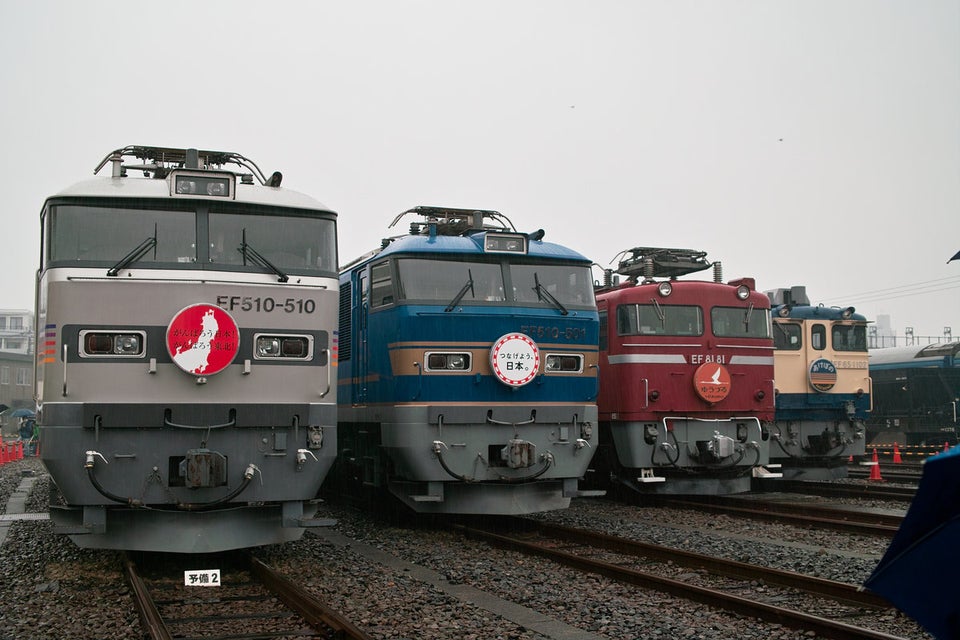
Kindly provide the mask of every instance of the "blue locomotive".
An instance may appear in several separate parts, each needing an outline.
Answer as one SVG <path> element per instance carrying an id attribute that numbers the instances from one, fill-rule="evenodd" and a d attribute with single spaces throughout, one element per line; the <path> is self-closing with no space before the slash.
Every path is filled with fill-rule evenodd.
<path id="1" fill-rule="evenodd" d="M 592 286 L 591 261 L 570 249 L 543 241 L 543 231 L 520 234 L 506 217 L 494 211 L 417 206 L 398 215 L 391 227 L 407 214 L 415 217 L 407 234 L 383 240 L 382 246 L 341 268 L 338 407 L 339 455 L 333 475 L 338 490 L 353 495 L 390 493 L 415 512 L 445 514 L 521 514 L 567 507 L 571 497 L 582 495 L 578 483 L 591 461 L 597 413 L 598 315 Z"/>

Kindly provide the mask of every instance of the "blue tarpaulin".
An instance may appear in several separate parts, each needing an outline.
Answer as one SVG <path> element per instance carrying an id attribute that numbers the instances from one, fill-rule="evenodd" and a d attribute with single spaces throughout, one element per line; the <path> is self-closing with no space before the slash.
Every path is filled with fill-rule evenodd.
<path id="1" fill-rule="evenodd" d="M 957 593 L 957 575 L 960 570 L 960 446 L 926 459 L 917 492 L 897 533 L 872 574 L 865 582 L 866 587 L 885 598 L 916 621 L 939 640 L 955 640 L 960 638 L 960 598 Z"/>

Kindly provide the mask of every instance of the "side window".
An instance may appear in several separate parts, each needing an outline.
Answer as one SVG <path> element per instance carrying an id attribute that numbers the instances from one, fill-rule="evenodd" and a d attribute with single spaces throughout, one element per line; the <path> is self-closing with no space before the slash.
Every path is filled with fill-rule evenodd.
<path id="1" fill-rule="evenodd" d="M 371 271 L 372 288 L 371 289 L 371 308 L 377 308 L 396 302 L 389 261 L 372 266 Z"/>
<path id="2" fill-rule="evenodd" d="M 635 335 L 639 333 L 637 312 L 636 305 L 622 305 L 617 307 L 617 326 L 619 335 Z"/>
<path id="3" fill-rule="evenodd" d="M 824 325 L 820 324 L 814 324 L 811 329 L 811 345 L 814 350 L 823 350 L 827 347 L 826 340 L 826 329 Z"/>

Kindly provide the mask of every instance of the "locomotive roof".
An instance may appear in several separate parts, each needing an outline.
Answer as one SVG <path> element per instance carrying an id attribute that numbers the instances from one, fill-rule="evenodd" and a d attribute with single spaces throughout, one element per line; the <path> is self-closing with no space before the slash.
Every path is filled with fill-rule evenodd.
<path id="1" fill-rule="evenodd" d="M 318 210 L 333 213 L 330 209 L 312 197 L 299 192 L 279 187 L 283 176 L 277 171 L 267 179 L 253 162 L 236 153 L 139 146 L 128 146 L 110 153 L 94 170 L 95 176 L 108 162 L 113 164 L 113 174 L 78 182 L 56 193 L 53 197 L 132 198 L 178 199 L 170 194 L 170 185 L 167 179 L 171 172 L 180 169 L 195 172 L 231 173 L 237 177 L 235 198 L 228 201 L 274 206 Z M 144 161 L 139 164 L 124 164 L 123 158 L 133 158 Z M 207 197 L 207 201 L 224 201 L 223 197 Z M 224 169 L 223 165 L 235 165 L 238 170 Z M 200 196 L 190 196 L 196 200 Z M 260 183 L 255 185 L 254 178 Z"/>
<path id="2" fill-rule="evenodd" d="M 789 305 L 773 305 L 771 309 L 774 319 L 815 320 L 841 320 L 845 319 L 866 322 L 866 317 L 852 311 L 848 317 L 844 318 L 844 312 L 852 307 L 847 308 L 807 305 L 789 306 L 789 315 L 785 316 L 780 316 L 781 309 Z"/>
<path id="3" fill-rule="evenodd" d="M 365 254 L 341 267 L 341 271 L 349 270 L 376 258 L 393 255 L 489 255 L 530 257 L 543 260 L 563 260 L 592 264 L 591 260 L 579 253 L 562 245 L 543 241 L 543 230 L 527 233 L 517 232 L 507 217 L 497 211 L 418 206 L 403 212 L 388 226 L 393 227 L 404 215 L 413 214 L 423 217 L 424 221 L 411 223 L 409 234 L 385 239 L 381 247 Z M 524 238 L 526 250 L 522 252 L 502 251 L 485 251 L 487 236 L 496 236 L 506 238 Z"/>
<path id="4" fill-rule="evenodd" d="M 484 238 L 488 233 L 498 233 L 489 231 L 479 231 L 466 236 L 439 236 L 435 238 L 424 236 L 403 236 L 394 240 L 377 254 L 381 256 L 402 253 L 476 254 L 483 254 Z M 529 240 L 526 256 L 551 259 L 580 261 L 588 263 L 593 263 L 581 254 L 565 246 L 540 240 Z"/>

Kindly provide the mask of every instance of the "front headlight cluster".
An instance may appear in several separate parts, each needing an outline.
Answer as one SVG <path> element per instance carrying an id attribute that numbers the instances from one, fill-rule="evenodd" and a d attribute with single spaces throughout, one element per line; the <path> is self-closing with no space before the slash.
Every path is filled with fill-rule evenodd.
<path id="1" fill-rule="evenodd" d="M 305 360 L 311 358 L 312 344 L 311 336 L 291 335 L 264 335 L 260 334 L 255 337 L 255 359 L 298 359 Z"/>
<path id="2" fill-rule="evenodd" d="M 190 172 L 174 171 L 171 176 L 171 196 L 206 197 L 234 198 L 235 175 L 230 174 L 221 174 L 202 172 Z"/>
<path id="3" fill-rule="evenodd" d="M 80 331 L 81 357 L 138 357 L 142 356 L 144 351 L 145 333 L 138 331 L 84 331 Z"/>
<path id="4" fill-rule="evenodd" d="M 445 353 L 436 352 L 427 354 L 427 371 L 469 371 L 471 367 L 471 355 L 468 353 Z"/>
<path id="5" fill-rule="evenodd" d="M 569 354 L 548 354 L 545 359 L 544 366 L 546 372 L 580 372 L 583 368 L 583 356 L 578 354 L 573 355 Z"/>

